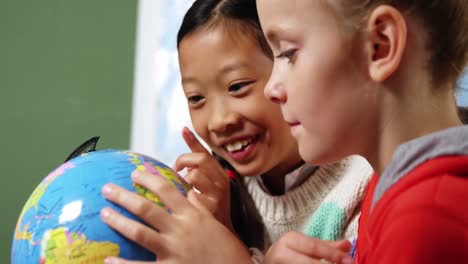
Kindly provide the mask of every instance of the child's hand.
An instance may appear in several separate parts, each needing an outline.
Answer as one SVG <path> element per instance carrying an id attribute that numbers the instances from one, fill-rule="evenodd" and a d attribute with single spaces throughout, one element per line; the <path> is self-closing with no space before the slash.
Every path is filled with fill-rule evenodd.
<path id="1" fill-rule="evenodd" d="M 265 256 L 263 263 L 271 264 L 290 263 L 303 264 L 322 263 L 352 264 L 353 262 L 352 258 L 347 254 L 351 248 L 351 244 L 348 240 L 334 241 L 327 241 L 309 237 L 303 234 L 295 232 L 291 232 L 284 235 L 270 247 Z"/>
<path id="2" fill-rule="evenodd" d="M 202 145 L 188 128 L 184 128 L 182 133 L 185 141 L 192 152 L 179 156 L 174 165 L 174 170 L 179 171 L 187 167 L 187 172 L 184 179 L 200 192 L 190 191 L 188 195 L 188 200 L 198 207 L 202 206 L 209 210 L 217 219 L 232 231 L 233 230 L 230 217 L 230 204 L 229 179 L 222 167 L 218 162 Z"/>
<path id="3" fill-rule="evenodd" d="M 124 236 L 146 248 L 157 255 L 157 262 L 162 264 L 189 263 L 201 264 L 210 263 L 249 263 L 250 259 L 249 252 L 237 238 L 225 227 L 220 223 L 204 208 L 199 209 L 195 207 L 169 183 L 160 177 L 145 172 L 135 171 L 132 175 L 133 180 L 158 196 L 165 205 L 171 210 L 171 214 L 165 209 L 137 194 L 110 184 L 103 187 L 103 195 L 109 200 L 125 208 L 144 221 L 146 225 L 125 217 L 109 208 L 104 208 L 101 212 L 102 220 Z M 110 257 L 106 259 L 106 264 L 143 263 L 138 261 L 128 261 L 118 258 Z"/>

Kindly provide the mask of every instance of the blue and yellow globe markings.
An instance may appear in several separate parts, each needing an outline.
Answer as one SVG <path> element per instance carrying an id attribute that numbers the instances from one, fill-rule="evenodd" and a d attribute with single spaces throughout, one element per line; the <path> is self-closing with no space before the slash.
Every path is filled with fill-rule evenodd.
<path id="1" fill-rule="evenodd" d="M 75 264 L 90 263 L 103 263 L 104 258 L 108 256 L 118 256 L 131 260 L 153 261 L 157 258 L 153 253 L 125 238 L 102 222 L 99 212 L 103 207 L 110 206 L 119 211 L 125 216 L 141 222 L 136 216 L 105 199 L 100 192 L 102 187 L 108 183 L 113 183 L 150 199 L 159 205 L 164 206 L 158 197 L 140 186 L 136 186 L 130 177 L 131 172 L 136 169 L 148 171 L 166 179 L 172 184 L 185 196 L 191 187 L 175 172 L 169 167 L 157 160 L 130 151 L 108 150 L 102 150 L 79 155 L 66 162 L 50 173 L 34 190 L 25 204 L 20 214 L 13 238 L 11 264 L 46 263 L 50 264 L 67 263 Z"/>
<path id="2" fill-rule="evenodd" d="M 178 174 L 168 167 L 159 165 L 152 162 L 143 160 L 141 157 L 131 152 L 127 152 L 127 155 L 134 157 L 129 161 L 136 165 L 136 169 L 140 171 L 147 171 L 158 176 L 162 177 L 167 180 L 182 193 L 186 195 L 191 188 Z M 154 202 L 162 207 L 165 207 L 164 203 L 154 194 L 145 188 L 135 183 L 134 184 L 137 193 Z"/>

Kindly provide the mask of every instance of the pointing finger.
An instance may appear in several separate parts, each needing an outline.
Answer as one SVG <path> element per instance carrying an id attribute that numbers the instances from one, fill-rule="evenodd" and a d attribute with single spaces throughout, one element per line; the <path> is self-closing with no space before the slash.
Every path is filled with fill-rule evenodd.
<path id="1" fill-rule="evenodd" d="M 182 131 L 182 135 L 183 137 L 185 142 L 192 152 L 200 152 L 209 154 L 208 150 L 202 145 L 193 133 L 191 130 L 186 127 L 184 127 Z"/>

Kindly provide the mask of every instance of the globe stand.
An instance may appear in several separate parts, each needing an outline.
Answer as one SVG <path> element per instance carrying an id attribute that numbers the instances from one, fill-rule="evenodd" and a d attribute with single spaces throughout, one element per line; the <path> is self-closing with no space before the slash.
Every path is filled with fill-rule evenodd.
<path id="1" fill-rule="evenodd" d="M 96 146 L 98 141 L 100 137 L 98 135 L 87 140 L 76 148 L 67 158 L 65 161 L 66 162 L 82 154 L 87 153 L 94 151 L 96 151 Z"/>

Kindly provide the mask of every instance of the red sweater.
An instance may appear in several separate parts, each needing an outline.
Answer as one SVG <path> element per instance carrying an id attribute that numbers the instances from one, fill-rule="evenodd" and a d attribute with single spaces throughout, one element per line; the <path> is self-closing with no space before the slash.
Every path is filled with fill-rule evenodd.
<path id="1" fill-rule="evenodd" d="M 356 263 L 361 264 L 410 264 L 433 264 L 468 263 L 468 156 L 447 156 L 433 159 L 423 163 L 411 171 L 386 191 L 371 211 L 372 201 L 378 178 L 375 174 L 371 181 L 363 201 L 361 218 L 359 224 Z"/>

